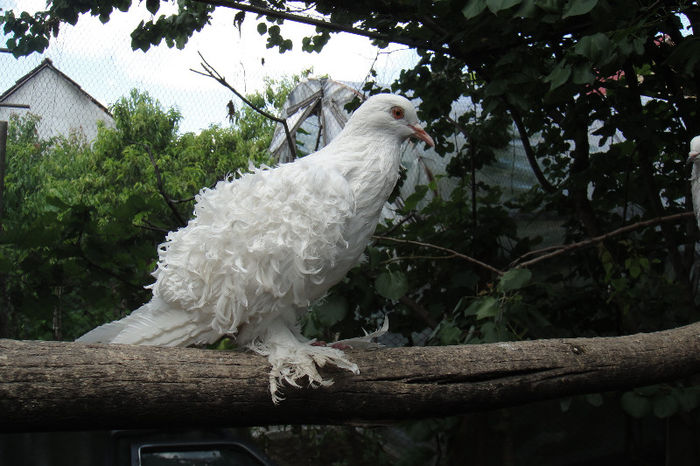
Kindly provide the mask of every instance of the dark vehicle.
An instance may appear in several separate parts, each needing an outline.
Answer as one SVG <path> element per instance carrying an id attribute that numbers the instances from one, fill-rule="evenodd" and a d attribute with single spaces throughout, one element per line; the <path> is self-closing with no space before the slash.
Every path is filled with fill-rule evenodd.
<path id="1" fill-rule="evenodd" d="M 0 434 L 0 464 L 21 464 L 25 466 L 74 466 L 87 465 L 124 466 L 277 466 L 255 446 L 251 440 L 238 436 L 234 428 L 202 431 L 124 430 L 84 432 L 56 432 L 9 434 Z"/>
<path id="2" fill-rule="evenodd" d="M 112 458 L 115 462 L 107 462 L 107 466 L 171 466 L 175 465 L 200 466 L 276 466 L 249 441 L 234 437 L 228 431 L 186 432 L 139 431 L 124 430 L 111 432 L 112 444 L 115 450 Z"/>

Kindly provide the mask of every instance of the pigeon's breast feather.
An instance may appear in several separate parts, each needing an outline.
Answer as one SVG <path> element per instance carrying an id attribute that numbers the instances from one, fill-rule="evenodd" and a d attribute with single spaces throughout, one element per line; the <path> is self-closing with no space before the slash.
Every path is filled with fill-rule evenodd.
<path id="1" fill-rule="evenodd" d="M 357 228 L 348 228 L 356 216 L 354 195 L 346 179 L 331 168 L 307 164 L 294 163 L 269 170 L 259 170 L 232 181 L 222 181 L 213 189 L 205 189 L 198 195 L 195 216 L 187 226 L 169 234 L 165 242 L 159 248 L 159 261 L 152 292 L 166 301 L 194 311 L 215 311 L 217 326 L 230 333 L 243 323 L 277 309 L 306 306 L 344 276 L 357 261 L 365 246 L 366 234 L 358 236 Z"/>

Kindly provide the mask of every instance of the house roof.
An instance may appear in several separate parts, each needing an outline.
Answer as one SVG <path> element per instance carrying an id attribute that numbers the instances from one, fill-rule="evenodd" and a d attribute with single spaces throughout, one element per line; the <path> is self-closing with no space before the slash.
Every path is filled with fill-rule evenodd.
<path id="1" fill-rule="evenodd" d="M 1 94 L 0 95 L 0 102 L 3 102 L 30 80 L 47 67 L 57 73 L 62 78 L 74 86 L 77 90 L 88 98 L 92 102 L 107 114 L 111 116 L 110 111 L 102 104 L 89 94 L 76 82 L 54 66 L 52 60 L 46 57 L 39 65 L 16 81 L 15 84 Z"/>

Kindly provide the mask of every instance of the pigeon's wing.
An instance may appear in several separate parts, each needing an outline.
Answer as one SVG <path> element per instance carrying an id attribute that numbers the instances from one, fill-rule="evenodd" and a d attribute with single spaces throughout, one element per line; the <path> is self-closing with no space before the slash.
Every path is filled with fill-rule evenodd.
<path id="1" fill-rule="evenodd" d="M 222 333 L 235 334 L 240 325 L 251 322 L 257 323 L 270 314 L 306 306 L 341 278 L 356 261 L 359 254 L 348 250 L 347 225 L 355 213 L 355 203 L 352 190 L 343 176 L 331 168 L 299 162 L 268 170 L 259 170 L 232 181 L 222 181 L 213 189 L 204 189 L 197 198 L 194 217 L 186 227 L 171 233 L 159 248 L 159 262 L 153 291 L 155 296 L 174 306 L 211 317 L 211 327 Z"/>

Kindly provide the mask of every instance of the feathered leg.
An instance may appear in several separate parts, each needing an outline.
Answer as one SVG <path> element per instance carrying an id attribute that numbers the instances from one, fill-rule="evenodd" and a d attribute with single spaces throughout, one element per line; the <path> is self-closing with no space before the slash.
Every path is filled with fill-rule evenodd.
<path id="1" fill-rule="evenodd" d="M 275 319 L 269 323 L 264 335 L 247 346 L 255 352 L 266 356 L 272 367 L 269 376 L 270 391 L 274 404 L 279 403 L 283 398 L 280 391 L 283 381 L 299 389 L 301 379 L 308 378 L 308 385 L 314 388 L 321 386 L 329 386 L 334 382 L 330 379 L 323 379 L 316 368 L 331 364 L 359 375 L 359 370 L 356 364 L 352 363 L 341 350 L 329 347 L 313 346 L 309 343 L 300 341 L 299 338 L 283 319 Z"/>

